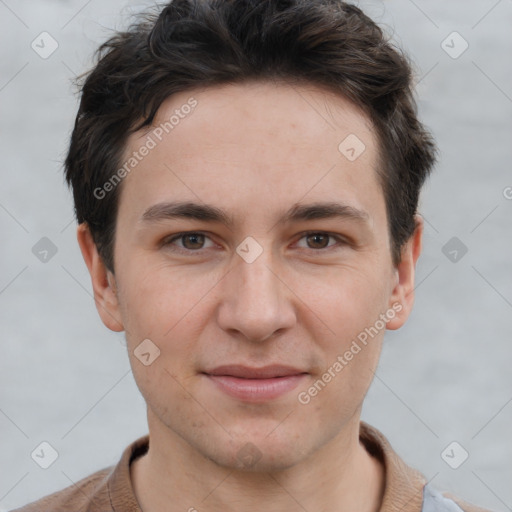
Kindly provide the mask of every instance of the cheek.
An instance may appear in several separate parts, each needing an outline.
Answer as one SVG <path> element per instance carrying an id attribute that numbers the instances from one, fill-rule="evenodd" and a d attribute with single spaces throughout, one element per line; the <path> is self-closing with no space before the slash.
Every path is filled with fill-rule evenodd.
<path id="1" fill-rule="evenodd" d="M 329 335 L 325 339 L 324 343 L 336 350 L 341 350 L 367 328 L 372 327 L 387 304 L 386 285 L 385 279 L 370 268 L 366 269 L 344 268 L 325 278 L 322 286 L 309 287 L 307 294 L 307 305 L 316 312 L 329 330 Z"/>
<path id="2" fill-rule="evenodd" d="M 148 385 L 157 388 L 173 378 L 166 371 L 179 377 L 180 381 L 193 375 L 199 358 L 198 345 L 205 323 L 210 321 L 213 313 L 211 299 L 214 295 L 214 287 L 219 278 L 215 273 L 192 276 L 190 270 L 162 268 L 148 269 L 144 272 L 135 272 L 133 268 L 129 274 L 131 278 L 123 281 L 124 285 L 120 295 L 120 300 L 127 342 L 133 367 L 143 386 Z M 160 352 L 154 368 L 142 366 L 133 353 L 144 339 L 150 339 Z M 159 373 L 154 375 L 158 368 Z"/>
<path id="3" fill-rule="evenodd" d="M 192 275 L 190 270 L 185 271 L 179 268 L 171 269 L 160 266 L 148 268 L 146 264 L 146 271 L 141 271 L 134 267 L 125 269 L 123 285 L 120 295 L 120 302 L 125 324 L 131 327 L 131 331 L 150 337 L 161 339 L 187 323 L 187 318 L 196 308 L 201 306 L 201 300 L 216 281 L 206 275 L 202 278 Z M 139 268 L 145 268 L 141 264 Z"/>
<path id="4" fill-rule="evenodd" d="M 326 329 L 326 334 L 321 334 L 318 330 L 314 341 L 323 365 L 316 377 L 325 383 L 325 388 L 321 382 L 316 387 L 322 390 L 317 394 L 323 396 L 317 402 L 337 404 L 339 414 L 343 415 L 358 406 L 367 391 L 378 363 L 386 324 L 380 319 L 380 315 L 385 312 L 388 298 L 385 291 L 385 281 L 369 268 L 365 271 L 344 269 L 327 281 L 330 285 L 317 288 L 308 294 L 308 306 L 317 313 Z M 323 410 L 320 406 L 319 413 Z"/>

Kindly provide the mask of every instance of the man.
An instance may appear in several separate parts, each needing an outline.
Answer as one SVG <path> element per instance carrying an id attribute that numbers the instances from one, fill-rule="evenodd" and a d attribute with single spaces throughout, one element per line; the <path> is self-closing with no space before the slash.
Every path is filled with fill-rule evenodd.
<path id="1" fill-rule="evenodd" d="M 401 328 L 413 307 L 415 266 L 421 251 L 423 223 L 417 212 L 419 192 L 435 161 L 435 143 L 416 117 L 408 62 L 358 8 L 337 0 L 174 0 L 155 17 L 149 16 L 101 46 L 98 63 L 86 78 L 66 163 L 66 177 L 73 190 L 78 225 L 78 241 L 91 277 L 97 309 L 106 327 L 125 333 L 133 373 L 147 406 L 149 434 L 127 447 L 117 466 L 99 471 L 68 488 L 18 510 L 25 511 L 297 511 L 477 511 L 481 509 L 444 496 L 427 484 L 425 477 L 402 462 L 381 433 L 360 420 L 361 407 L 378 363 L 385 330 Z"/>

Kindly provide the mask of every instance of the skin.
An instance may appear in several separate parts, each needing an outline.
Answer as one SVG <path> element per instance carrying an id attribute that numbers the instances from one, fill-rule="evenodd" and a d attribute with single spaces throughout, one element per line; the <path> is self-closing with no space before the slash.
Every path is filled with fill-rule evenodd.
<path id="1" fill-rule="evenodd" d="M 97 310 L 108 329 L 125 332 L 134 378 L 147 403 L 150 449 L 132 464 L 131 473 L 136 496 L 144 512 L 176 510 L 225 511 L 358 510 L 364 512 L 376 511 L 380 507 L 385 475 L 380 463 L 368 454 L 358 437 L 361 406 L 376 370 L 385 329 L 398 329 L 405 323 L 413 306 L 415 265 L 421 250 L 423 223 L 418 215 L 416 231 L 402 250 L 402 261 L 396 268 L 392 263 L 384 196 L 376 176 L 377 148 L 373 126 L 364 114 L 344 98 L 311 85 L 291 86 L 284 83 L 257 82 L 219 86 L 176 94 L 163 103 L 154 122 L 155 127 L 193 96 L 199 104 L 123 180 L 118 213 L 114 255 L 115 276 L 104 267 L 86 225 L 78 227 L 78 240 L 91 276 Z M 227 363 L 259 367 L 277 363 L 290 365 L 309 373 L 297 389 L 266 403 L 247 403 L 224 394 L 199 372 Z M 308 389 L 348 349 L 356 336 L 399 302 L 401 310 L 306 406 L 297 400 L 298 393 Z M 142 222 L 143 213 L 153 205 L 177 199 L 215 205 L 232 216 L 233 226 L 187 218 Z M 329 218 L 279 224 L 278 218 L 293 205 L 327 201 L 341 202 L 367 212 L 368 220 Z M 339 152 L 338 145 L 350 134 L 355 134 L 367 147 L 352 163 Z M 160 350 L 160 356 L 146 367 L 133 353 L 143 339 L 150 339 Z M 254 238 L 264 251 L 249 264 L 235 250 L 248 235 Z M 247 442 L 255 446 L 260 457 L 251 467 L 243 467 L 236 455 Z M 148 131 L 132 134 L 125 149 L 127 156 L 146 140 Z M 205 233 L 205 239 L 168 239 L 184 231 Z M 307 237 L 308 230 L 342 237 Z"/>

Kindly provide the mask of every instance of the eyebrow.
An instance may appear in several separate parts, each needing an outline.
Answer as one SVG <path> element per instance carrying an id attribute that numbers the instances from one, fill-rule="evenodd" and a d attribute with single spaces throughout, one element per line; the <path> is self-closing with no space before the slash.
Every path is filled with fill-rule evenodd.
<path id="1" fill-rule="evenodd" d="M 225 224 L 228 228 L 234 227 L 234 220 L 229 214 L 215 206 L 206 204 L 201 204 L 188 201 L 166 202 L 156 204 L 145 210 L 141 217 L 142 223 L 150 223 L 180 218 Z M 317 202 L 310 204 L 295 204 L 279 218 L 276 224 L 296 223 L 302 221 L 321 219 L 337 218 L 365 223 L 369 221 L 370 215 L 365 211 L 352 206 L 336 202 Z"/>

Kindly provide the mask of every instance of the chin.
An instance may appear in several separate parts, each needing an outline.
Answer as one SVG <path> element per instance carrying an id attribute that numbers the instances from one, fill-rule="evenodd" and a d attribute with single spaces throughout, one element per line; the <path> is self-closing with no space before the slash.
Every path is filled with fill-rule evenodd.
<path id="1" fill-rule="evenodd" d="M 296 465 L 306 458 L 308 454 L 304 448 L 304 444 L 298 436 L 284 430 L 279 437 L 273 436 L 269 438 L 267 429 L 263 429 L 259 433 L 251 434 L 246 432 L 241 436 L 234 437 L 226 444 L 218 442 L 208 447 L 208 454 L 203 452 L 206 457 L 218 465 L 231 470 L 238 470 L 244 472 L 273 472 L 285 470 Z"/>

